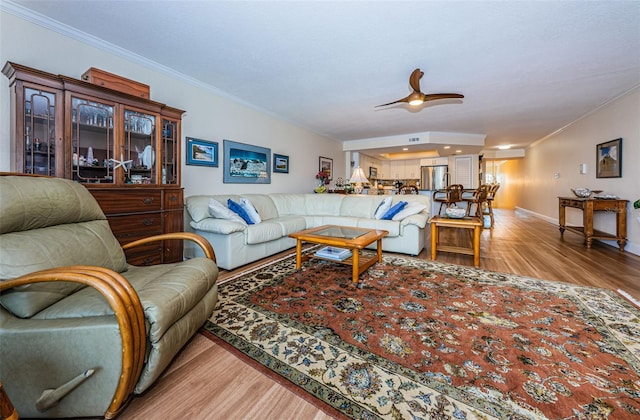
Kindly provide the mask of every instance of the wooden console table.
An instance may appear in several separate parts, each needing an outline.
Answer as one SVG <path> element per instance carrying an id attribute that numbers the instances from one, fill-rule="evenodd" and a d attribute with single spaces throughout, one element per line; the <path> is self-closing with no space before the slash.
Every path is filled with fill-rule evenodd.
<path id="1" fill-rule="evenodd" d="M 626 210 L 628 200 L 614 199 L 600 199 L 568 197 L 559 197 L 559 228 L 562 237 L 565 230 L 573 231 L 584 236 L 587 248 L 590 248 L 593 239 L 617 240 L 621 252 L 624 252 L 624 248 L 626 244 Z M 614 213 L 616 214 L 616 233 L 615 235 L 600 231 L 594 230 L 593 223 L 593 216 L 595 211 Z M 583 211 L 583 226 L 566 226 L 566 222 L 565 211 L 566 207 L 570 207 L 579 209 Z"/>

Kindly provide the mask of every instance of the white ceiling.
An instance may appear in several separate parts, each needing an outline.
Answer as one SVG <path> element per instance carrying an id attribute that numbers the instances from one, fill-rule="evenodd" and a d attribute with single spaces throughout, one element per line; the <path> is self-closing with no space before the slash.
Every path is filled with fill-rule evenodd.
<path id="1" fill-rule="evenodd" d="M 554 132 L 640 84 L 640 1 L 327 1 L 272 1 L 18 0 L 10 3 L 22 6 L 122 48 L 207 85 L 229 97 L 319 133 L 342 141 L 432 132 L 486 134 L 484 150 L 507 144 L 520 149 Z M 465 99 L 430 102 L 415 110 L 404 104 L 381 108 L 374 107 L 406 96 L 410 91 L 407 79 L 414 68 L 423 69 L 422 92 L 429 93 L 451 92 L 465 94 Z"/>

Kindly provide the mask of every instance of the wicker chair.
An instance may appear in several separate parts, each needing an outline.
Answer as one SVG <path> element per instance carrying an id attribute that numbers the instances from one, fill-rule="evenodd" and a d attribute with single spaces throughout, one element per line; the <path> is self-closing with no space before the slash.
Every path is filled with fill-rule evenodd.
<path id="1" fill-rule="evenodd" d="M 494 216 L 492 207 L 492 203 L 499 188 L 501 184 L 494 184 L 490 186 L 487 196 L 486 203 L 486 207 L 483 211 L 483 215 L 488 215 L 490 218 L 490 227 L 494 227 Z"/>
<path id="2" fill-rule="evenodd" d="M 463 201 L 467 203 L 467 216 L 470 216 L 472 207 L 475 203 L 476 206 L 474 214 L 476 217 L 483 218 L 483 206 L 486 202 L 490 187 L 489 185 L 482 185 L 476 189 L 470 197 L 463 197 Z"/>
<path id="3" fill-rule="evenodd" d="M 463 201 L 462 195 L 464 187 L 460 184 L 454 184 L 449 186 L 446 190 L 438 190 L 433 192 L 432 201 L 441 203 L 437 214 L 441 214 L 443 206 L 449 207 Z"/>
<path id="4" fill-rule="evenodd" d="M 399 193 L 399 194 L 403 195 L 405 194 L 414 195 L 418 195 L 419 191 L 417 187 L 412 185 L 405 185 L 400 188 Z"/>

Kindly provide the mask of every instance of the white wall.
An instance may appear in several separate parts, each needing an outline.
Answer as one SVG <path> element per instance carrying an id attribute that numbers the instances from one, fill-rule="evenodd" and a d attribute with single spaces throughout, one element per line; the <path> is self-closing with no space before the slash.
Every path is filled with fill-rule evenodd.
<path id="1" fill-rule="evenodd" d="M 151 99 L 187 111 L 183 118 L 183 135 L 218 142 L 220 167 L 216 168 L 185 166 L 184 147 L 182 162 L 182 184 L 185 189 L 185 196 L 210 193 L 238 193 L 311 192 L 316 185 L 319 156 L 334 158 L 335 176 L 350 177 L 339 172 L 345 168 L 345 156 L 340 143 L 281 120 L 275 117 L 225 97 L 196 83 L 132 56 L 127 57 L 117 50 L 110 51 L 90 45 L 55 31 L 15 16 L 3 10 L 0 14 L 0 67 L 7 61 L 11 61 L 48 72 L 78 78 L 90 67 L 96 67 L 151 86 Z M 271 184 L 266 185 L 246 184 L 226 184 L 222 183 L 223 139 L 270 148 L 272 153 L 288 155 L 290 159 L 290 170 L 288 174 L 272 173 Z M 8 80 L 3 74 L 0 78 L 0 171 L 11 171 L 14 159 L 10 155 L 10 102 Z"/>
<path id="2" fill-rule="evenodd" d="M 558 218 L 558 196 L 573 196 L 570 188 L 586 187 L 595 190 L 600 190 L 630 201 L 627 211 L 627 251 L 640 255 L 640 210 L 634 210 L 632 205 L 634 201 L 640 199 L 640 88 L 636 88 L 625 95 L 593 112 L 527 150 L 526 157 L 518 162 L 515 180 L 510 180 L 511 185 L 517 185 L 517 206 L 535 213 L 556 223 Z M 596 178 L 596 145 L 622 137 L 622 178 Z M 595 229 L 615 234 L 615 215 L 599 213 L 595 217 Z M 567 209 L 567 223 L 582 226 L 582 212 L 576 209 Z M 579 166 L 582 162 L 587 164 L 587 174 L 580 174 Z M 559 178 L 555 178 L 554 173 L 559 173 Z"/>

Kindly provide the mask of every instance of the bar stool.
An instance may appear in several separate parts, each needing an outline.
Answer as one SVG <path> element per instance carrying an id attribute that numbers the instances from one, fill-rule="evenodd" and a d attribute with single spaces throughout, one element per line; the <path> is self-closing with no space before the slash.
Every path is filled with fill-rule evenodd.
<path id="1" fill-rule="evenodd" d="M 483 208 L 483 215 L 489 215 L 491 224 L 490 223 L 490 227 L 493 227 L 494 223 L 494 218 L 492 206 L 492 203 L 495 197 L 496 193 L 500 186 L 500 184 L 494 184 L 490 186 L 487 196 L 486 201 L 487 206 L 485 211 Z"/>
<path id="2" fill-rule="evenodd" d="M 442 208 L 445 204 L 447 209 L 451 206 L 463 201 L 462 196 L 463 191 L 464 187 L 460 184 L 452 184 L 445 190 L 440 190 L 434 191 L 432 198 L 433 202 L 439 202 L 440 206 L 438 214 L 441 214 Z"/>
<path id="3" fill-rule="evenodd" d="M 471 216 L 471 208 L 475 203 L 476 207 L 474 215 L 482 220 L 483 214 L 483 206 L 487 199 L 488 194 L 489 190 L 489 186 L 485 184 L 476 189 L 471 197 L 463 198 L 463 199 L 467 204 L 467 216 Z"/>

